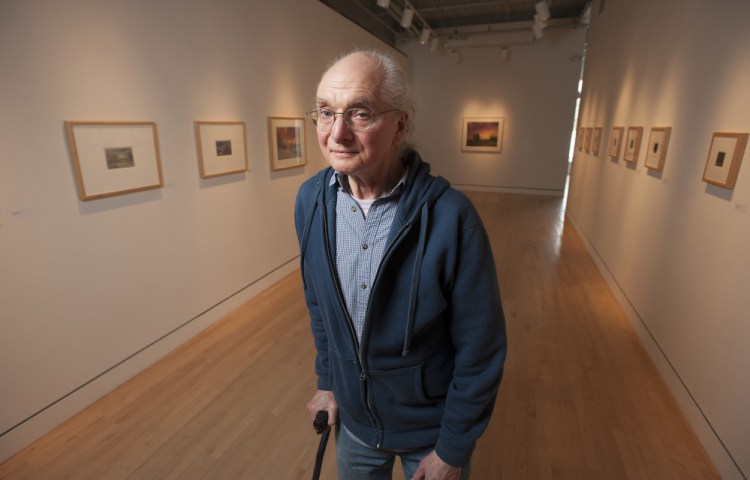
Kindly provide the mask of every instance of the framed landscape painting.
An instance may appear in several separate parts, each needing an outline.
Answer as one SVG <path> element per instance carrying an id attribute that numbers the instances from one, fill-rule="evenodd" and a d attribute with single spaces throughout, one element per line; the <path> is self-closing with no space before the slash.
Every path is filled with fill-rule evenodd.
<path id="1" fill-rule="evenodd" d="M 245 139 L 246 130 L 244 122 L 221 122 L 195 121 L 195 130 L 199 160 L 200 175 L 203 179 L 217 176 L 243 172 L 248 169 Z"/>
<path id="2" fill-rule="evenodd" d="M 268 117 L 269 137 L 269 146 L 272 171 L 276 171 L 289 169 L 306 165 L 304 118 L 290 117 Z"/>
<path id="3" fill-rule="evenodd" d="M 152 122 L 92 122 L 66 121 L 65 127 L 80 199 L 84 201 L 163 187 L 163 181 L 156 124 Z"/>
<path id="4" fill-rule="evenodd" d="M 502 151 L 503 141 L 504 118 L 500 117 L 464 117 L 462 124 L 462 151 L 469 152 L 479 152 L 498 153 Z"/>

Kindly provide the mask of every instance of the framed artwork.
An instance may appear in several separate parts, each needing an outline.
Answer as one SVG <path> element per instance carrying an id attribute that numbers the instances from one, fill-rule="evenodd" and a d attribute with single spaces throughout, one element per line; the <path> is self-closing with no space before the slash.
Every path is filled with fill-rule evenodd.
<path id="1" fill-rule="evenodd" d="M 224 122 L 194 121 L 199 162 L 200 174 L 201 178 L 208 178 L 247 171 L 248 167 L 247 160 L 247 152 L 245 140 L 246 136 L 245 122 Z"/>
<path id="2" fill-rule="evenodd" d="M 707 183 L 730 189 L 733 189 L 736 183 L 741 163 L 748 140 L 748 133 L 737 133 L 715 132 L 713 136 L 704 172 L 703 179 Z"/>
<path id="3" fill-rule="evenodd" d="M 500 117 L 464 117 L 462 125 L 462 151 L 471 152 L 479 152 L 498 153 L 502 151 L 503 141 L 504 118 Z"/>
<path id="4" fill-rule="evenodd" d="M 306 165 L 304 118 L 290 117 L 268 117 L 269 139 L 269 143 L 271 163 L 271 171 L 277 171 L 298 167 Z"/>
<path id="5" fill-rule="evenodd" d="M 586 134 L 586 129 L 582 127 L 578 127 L 578 132 L 576 135 L 576 143 L 577 143 L 576 147 L 580 153 L 583 151 L 583 143 L 584 137 Z"/>
<path id="6" fill-rule="evenodd" d="M 632 163 L 636 163 L 638 158 L 642 136 L 643 131 L 643 127 L 629 127 L 627 132 L 625 148 L 623 159 L 627 162 Z"/>
<path id="7" fill-rule="evenodd" d="M 597 127 L 593 129 L 591 144 L 591 153 L 595 155 L 599 154 L 601 142 L 602 132 L 602 127 Z"/>
<path id="8" fill-rule="evenodd" d="M 163 187 L 163 181 L 156 124 L 152 122 L 90 122 L 66 121 L 65 127 L 80 199 L 86 201 L 116 195 Z"/>
<path id="9" fill-rule="evenodd" d="M 622 142 L 624 131 L 624 127 L 613 127 L 611 132 L 611 136 L 610 140 L 609 145 L 608 155 L 613 158 L 619 158 L 621 149 Z"/>
<path id="10" fill-rule="evenodd" d="M 663 171 L 665 161 L 671 133 L 671 127 L 653 127 L 650 132 L 645 161 L 645 166 L 650 169 L 657 171 Z"/>
<path id="11" fill-rule="evenodd" d="M 592 129 L 593 128 L 587 127 L 585 130 L 584 144 L 584 148 L 585 152 L 589 153 L 591 149 Z"/>

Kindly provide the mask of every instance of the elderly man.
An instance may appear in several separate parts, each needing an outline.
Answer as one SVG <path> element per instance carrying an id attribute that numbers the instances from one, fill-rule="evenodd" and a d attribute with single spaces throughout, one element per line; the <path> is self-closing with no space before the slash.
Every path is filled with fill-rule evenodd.
<path id="1" fill-rule="evenodd" d="M 328 411 L 330 425 L 338 424 L 336 439 L 339 479 L 391 479 L 395 456 L 400 456 L 406 479 L 469 479 L 469 462 L 476 443 L 489 421 L 502 375 L 506 349 L 505 324 L 491 249 L 482 222 L 469 200 L 442 178 L 431 176 L 429 166 L 405 143 L 413 124 L 413 99 L 402 69 L 390 55 L 374 50 L 358 50 L 338 58 L 323 75 L 317 89 L 316 108 L 307 113 L 316 127 L 320 147 L 330 166 L 300 186 L 295 209 L 295 221 L 300 244 L 302 276 L 317 354 L 315 365 L 318 389 L 307 407 L 312 419 L 319 410 Z"/>

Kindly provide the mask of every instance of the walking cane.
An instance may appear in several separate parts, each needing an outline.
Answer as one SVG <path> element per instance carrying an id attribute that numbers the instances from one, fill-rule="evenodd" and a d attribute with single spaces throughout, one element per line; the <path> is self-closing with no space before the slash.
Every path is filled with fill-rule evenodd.
<path id="1" fill-rule="evenodd" d="M 318 434 L 322 434 L 316 456 L 316 460 L 312 480 L 319 480 L 324 455 L 330 431 L 330 427 L 328 424 L 328 411 L 319 411 L 316 415 L 313 425 L 314 429 Z"/>

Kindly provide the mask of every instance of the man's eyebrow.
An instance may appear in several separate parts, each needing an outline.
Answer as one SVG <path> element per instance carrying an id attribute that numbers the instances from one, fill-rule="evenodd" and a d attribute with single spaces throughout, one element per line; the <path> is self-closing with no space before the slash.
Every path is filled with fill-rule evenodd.
<path id="1" fill-rule="evenodd" d="M 361 98 L 356 98 L 351 101 L 346 107 L 347 109 L 350 108 L 362 106 L 363 107 L 373 107 L 374 103 L 371 98 L 367 97 L 359 97 Z M 325 105 L 330 105 L 330 102 L 326 99 L 318 97 L 316 99 L 316 105 L 320 106 Z"/>

